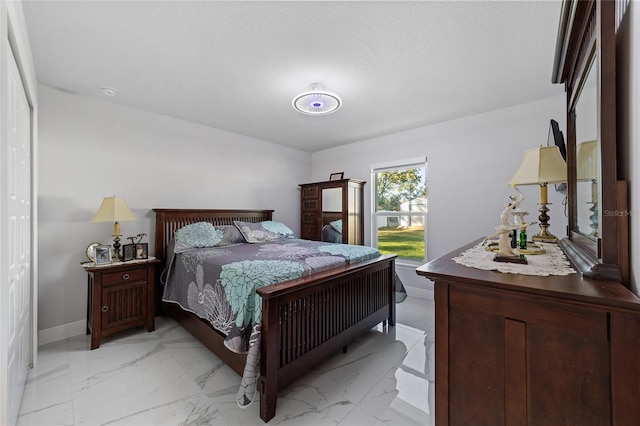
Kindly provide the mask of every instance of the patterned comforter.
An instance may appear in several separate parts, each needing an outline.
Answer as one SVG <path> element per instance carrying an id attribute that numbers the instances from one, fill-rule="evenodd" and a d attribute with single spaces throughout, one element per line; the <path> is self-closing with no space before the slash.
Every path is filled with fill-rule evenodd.
<path id="1" fill-rule="evenodd" d="M 366 260 L 379 256 L 380 252 L 370 247 L 320 242 L 296 239 L 281 239 L 274 241 L 251 244 L 240 244 L 209 248 L 192 249 L 175 255 L 171 244 L 169 248 L 169 262 L 165 274 L 163 301 L 174 303 L 208 321 L 215 328 L 225 335 L 225 345 L 229 350 L 240 353 L 247 353 L 247 362 L 236 400 L 241 407 L 249 405 L 255 397 L 259 369 L 261 314 L 261 298 L 256 292 L 257 288 L 298 278 L 337 267 Z"/>

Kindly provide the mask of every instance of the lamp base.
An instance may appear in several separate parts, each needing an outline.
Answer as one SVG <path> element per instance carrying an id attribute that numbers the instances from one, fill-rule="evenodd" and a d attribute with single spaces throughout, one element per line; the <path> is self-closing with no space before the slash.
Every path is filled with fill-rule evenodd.
<path id="1" fill-rule="evenodd" d="M 120 239 L 120 235 L 113 235 L 114 239 L 113 248 L 113 255 L 112 257 L 114 261 L 122 261 L 122 258 L 120 252 L 120 246 L 121 248 Z"/>
<path id="2" fill-rule="evenodd" d="M 552 234 L 548 233 L 545 236 L 542 232 L 532 237 L 532 240 L 536 242 L 545 242 L 554 243 L 558 242 L 558 238 Z"/>
<path id="3" fill-rule="evenodd" d="M 558 238 L 552 234 L 548 230 L 549 226 L 548 222 L 550 218 L 547 213 L 550 209 L 546 205 L 550 203 L 544 203 L 540 203 L 541 206 L 539 210 L 540 214 L 538 218 L 539 220 L 540 232 L 532 237 L 532 240 L 538 242 L 558 242 Z"/>

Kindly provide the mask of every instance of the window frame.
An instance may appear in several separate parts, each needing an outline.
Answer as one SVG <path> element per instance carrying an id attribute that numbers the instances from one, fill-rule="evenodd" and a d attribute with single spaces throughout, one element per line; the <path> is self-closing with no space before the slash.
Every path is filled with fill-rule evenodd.
<path id="1" fill-rule="evenodd" d="M 422 212 L 410 212 L 378 211 L 377 188 L 377 173 L 387 171 L 399 171 L 414 168 L 423 167 L 425 171 L 425 182 L 428 182 L 428 164 L 427 157 L 425 156 L 374 164 L 370 165 L 371 187 L 371 234 L 370 238 L 372 247 L 378 248 L 378 229 L 377 225 L 379 217 L 395 217 L 400 216 L 422 217 L 425 225 L 424 230 L 424 258 L 420 260 L 398 256 L 397 263 L 401 264 L 420 265 L 426 261 L 427 257 L 427 224 L 428 208 Z M 427 189 L 427 206 L 428 204 L 428 183 L 426 183 Z"/>

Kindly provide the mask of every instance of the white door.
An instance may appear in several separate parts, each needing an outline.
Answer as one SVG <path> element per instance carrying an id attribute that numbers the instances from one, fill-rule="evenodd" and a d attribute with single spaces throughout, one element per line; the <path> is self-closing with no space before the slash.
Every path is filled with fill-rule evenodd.
<path id="1" fill-rule="evenodd" d="M 8 57 L 8 70 L 7 74 L 8 102 L 6 139 L 0 142 L 7 145 L 1 150 L 0 165 L 2 184 L 0 226 L 0 233 L 2 237 L 1 262 L 0 298 L 3 310 L 0 320 L 5 328 L 0 346 L 5 346 L 7 352 L 3 358 L 2 372 L 6 374 L 6 381 L 2 381 L 3 388 L 0 393 L 6 393 L 7 397 L 5 419 L 0 419 L 14 425 L 19 410 L 30 360 L 31 326 L 31 187 L 31 110 L 25 94 L 19 71 L 7 40 L 5 40 Z"/>

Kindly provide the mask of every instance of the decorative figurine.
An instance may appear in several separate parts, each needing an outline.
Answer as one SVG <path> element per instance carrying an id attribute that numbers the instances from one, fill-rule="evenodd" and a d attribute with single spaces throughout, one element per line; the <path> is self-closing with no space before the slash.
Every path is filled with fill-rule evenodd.
<path id="1" fill-rule="evenodd" d="M 514 187 L 519 192 L 519 197 L 509 196 L 510 202 L 506 204 L 500 215 L 501 225 L 495 228 L 496 231 L 485 239 L 485 243 L 489 239 L 495 238 L 497 236 L 499 237 L 498 242 L 498 252 L 494 258 L 494 261 L 502 262 L 521 263 L 526 264 L 527 261 L 524 255 L 520 255 L 513 251 L 510 242 L 509 235 L 512 231 L 521 230 L 522 218 L 520 215 L 521 224 L 511 223 L 510 218 L 514 210 L 518 209 L 519 205 L 523 202 L 524 198 L 518 189 Z"/>
<path id="2" fill-rule="evenodd" d="M 527 227 L 528 225 L 523 217 L 529 214 L 526 210 L 516 209 L 511 213 L 514 217 L 515 226 L 516 225 L 519 227 L 518 244 L 516 246 L 521 250 L 527 249 Z M 513 242 L 512 244 L 512 248 L 515 248 Z M 518 231 L 514 231 L 514 234 L 518 232 Z"/>
<path id="3" fill-rule="evenodd" d="M 527 239 L 526 224 L 522 224 L 519 235 L 519 249 L 523 250 L 527 249 Z"/>
<path id="4" fill-rule="evenodd" d="M 147 235 L 146 233 L 142 233 L 135 236 L 127 237 L 127 239 L 131 240 L 131 244 L 136 244 L 141 242 L 143 237 Z"/>

